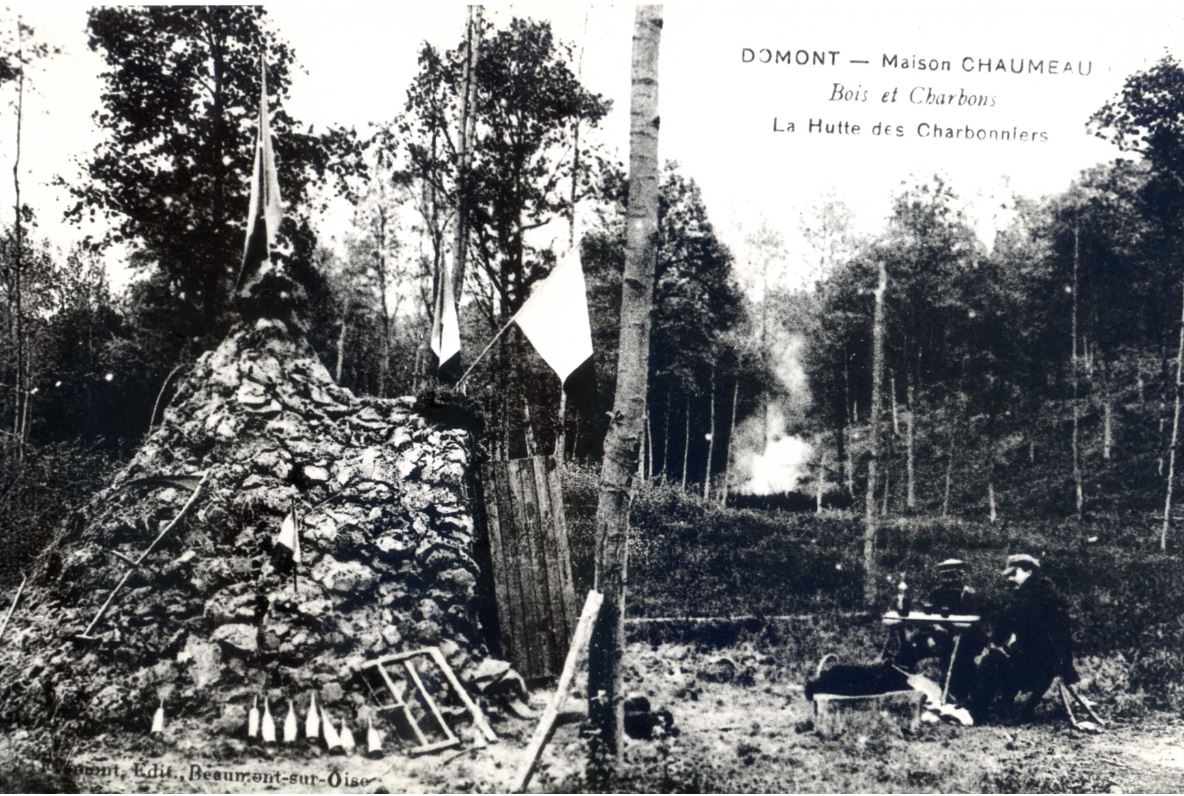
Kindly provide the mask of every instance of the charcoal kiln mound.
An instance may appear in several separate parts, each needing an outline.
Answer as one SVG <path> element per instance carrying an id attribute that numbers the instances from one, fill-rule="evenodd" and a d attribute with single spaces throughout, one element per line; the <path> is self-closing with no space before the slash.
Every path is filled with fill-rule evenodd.
<path id="1" fill-rule="evenodd" d="M 237 326 L 217 349 L 202 356 L 181 383 L 160 424 L 114 481 L 73 517 L 39 561 L 0 649 L 0 720 L 32 726 L 54 718 L 85 732 L 120 726 L 141 729 L 162 699 L 170 717 L 190 717 L 219 734 L 241 733 L 252 697 L 301 698 L 315 691 L 319 702 L 347 716 L 366 700 L 354 671 L 364 660 L 434 644 L 466 683 L 489 659 L 479 622 L 470 473 L 476 443 L 472 431 L 434 420 L 411 399 L 360 399 L 336 385 L 305 340 L 280 321 L 266 320 Z M 285 518 L 294 508 L 302 561 L 276 540 Z M 86 638 L 79 638 L 128 571 L 130 575 Z M 177 515 L 183 515 L 137 567 L 132 565 Z"/>

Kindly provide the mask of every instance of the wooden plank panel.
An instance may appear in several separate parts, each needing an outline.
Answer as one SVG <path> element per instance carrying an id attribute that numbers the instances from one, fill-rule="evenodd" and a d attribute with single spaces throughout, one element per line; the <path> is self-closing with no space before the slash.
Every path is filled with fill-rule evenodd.
<path id="1" fill-rule="evenodd" d="M 514 514 L 512 551 L 518 572 L 523 609 L 526 660 L 525 673 L 529 676 L 543 676 L 545 668 L 538 641 L 538 630 L 542 621 L 538 584 L 537 567 L 530 544 L 529 523 L 529 512 L 526 506 L 522 480 L 522 470 L 519 460 L 508 462 L 506 479 Z"/>
<path id="2" fill-rule="evenodd" d="M 527 654 L 526 619 L 522 606 L 522 586 L 519 576 L 519 569 L 514 551 L 514 507 L 510 500 L 509 479 L 505 462 L 497 462 L 494 467 L 494 491 L 500 529 L 502 570 L 506 575 L 506 602 L 498 612 L 505 628 L 502 645 L 504 653 L 520 672 L 526 672 L 528 663 Z"/>
<path id="3" fill-rule="evenodd" d="M 554 522 L 553 531 L 557 549 L 558 560 L 556 569 L 560 573 L 567 628 L 564 638 L 570 638 L 578 620 L 578 606 L 574 589 L 574 581 L 571 556 L 565 517 L 560 463 L 555 456 L 549 456 L 547 473 L 549 492 L 552 498 Z"/>
<path id="4" fill-rule="evenodd" d="M 544 556 L 544 570 L 547 586 L 547 635 L 550 646 L 548 658 L 552 673 L 561 670 L 571 629 L 567 625 L 557 545 L 555 541 L 553 503 L 547 471 L 547 457 L 539 456 L 533 458 L 531 465 L 539 520 L 536 537 Z"/>
<path id="5" fill-rule="evenodd" d="M 486 527 L 490 548 L 490 557 L 494 586 L 500 642 L 503 656 L 512 657 L 513 651 L 513 623 L 508 609 L 510 600 L 510 574 L 507 570 L 507 562 L 505 558 L 505 545 L 501 533 L 502 516 L 500 512 L 497 491 L 498 478 L 496 465 L 490 464 L 483 468 L 482 479 L 482 491 L 484 496 Z"/>
<path id="6" fill-rule="evenodd" d="M 549 587 L 547 571 L 548 562 L 543 548 L 537 489 L 534 473 L 534 462 L 532 457 L 515 461 L 521 500 L 520 510 L 522 538 L 530 549 L 532 597 L 534 611 L 532 641 L 536 644 L 537 662 L 539 667 L 536 671 L 539 676 L 548 676 L 557 672 L 558 666 L 553 663 L 557 645 L 551 620 Z"/>

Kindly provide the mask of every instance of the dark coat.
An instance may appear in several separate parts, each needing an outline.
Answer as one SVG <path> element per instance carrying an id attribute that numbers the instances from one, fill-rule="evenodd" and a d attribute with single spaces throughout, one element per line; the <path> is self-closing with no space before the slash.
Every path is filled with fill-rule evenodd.
<path id="1" fill-rule="evenodd" d="M 1017 589 L 994 629 L 994 642 L 1005 646 L 1013 633 L 1016 641 L 1006 648 L 1016 667 L 1028 670 L 1028 674 L 1035 679 L 1061 677 L 1066 684 L 1073 684 L 1079 679 L 1072 662 L 1071 621 L 1067 603 L 1049 579 L 1038 573 L 1034 573 Z"/>

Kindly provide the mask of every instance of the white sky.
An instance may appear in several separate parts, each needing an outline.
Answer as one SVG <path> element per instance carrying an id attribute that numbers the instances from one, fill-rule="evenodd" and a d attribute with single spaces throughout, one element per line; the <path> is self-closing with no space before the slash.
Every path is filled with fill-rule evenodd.
<path id="1" fill-rule="evenodd" d="M 1114 157 L 1115 149 L 1084 132 L 1089 115 L 1120 89 L 1124 77 L 1155 62 L 1169 48 L 1184 40 L 1184 13 L 1178 3 L 1039 4 L 1029 1 L 962 4 L 928 2 L 793 4 L 775 6 L 668 4 L 661 44 L 661 157 L 678 161 L 684 174 L 698 180 L 719 233 L 745 266 L 745 237 L 764 223 L 781 231 L 791 246 L 785 274 L 792 281 L 805 272 L 798 239 L 799 217 L 829 194 L 849 204 L 864 232 L 880 229 L 893 192 L 906 176 L 943 171 L 970 205 L 985 243 L 992 239 L 995 209 L 1013 191 L 1034 197 L 1064 189 L 1080 168 Z M 294 79 L 289 109 L 295 117 L 320 127 L 332 124 L 365 125 L 390 118 L 401 108 L 421 41 L 449 47 L 461 37 L 464 5 L 284 4 L 269 7 L 275 26 L 294 48 L 305 73 Z M 67 199 L 52 177 L 76 178 L 76 161 L 92 149 L 99 134 L 90 120 L 100 101 L 99 57 L 86 49 L 84 5 L 17 6 L 39 38 L 63 50 L 32 75 L 39 92 L 27 99 L 22 167 L 23 197 L 41 216 L 43 233 L 63 248 L 86 233 L 59 222 Z M 588 87 L 614 100 L 614 109 L 597 138 L 623 161 L 627 160 L 629 69 L 632 6 L 523 5 L 487 7 L 487 16 L 502 22 L 512 14 L 551 19 L 558 37 L 583 46 L 583 80 Z M 962 56 L 1093 61 L 1091 76 L 966 74 L 959 67 Z M 918 121 L 1048 131 L 1048 143 L 935 141 L 913 135 Z M 742 47 L 840 51 L 837 67 L 742 64 Z M 904 95 L 915 86 L 995 95 L 994 109 L 926 108 L 908 105 Z M 951 59 L 955 71 L 947 73 L 889 71 L 879 65 L 882 52 Z M 0 110 L 0 208 L 11 208 L 12 113 Z M 862 124 L 860 136 L 809 135 L 804 128 L 811 117 Z M 827 102 L 835 82 L 869 90 L 866 104 Z M 870 137 L 870 126 L 880 119 L 905 125 L 907 138 L 887 139 Z M 323 237 L 339 238 L 346 225 L 345 214 L 322 220 Z M 773 117 L 796 122 L 796 133 L 773 133 Z M 899 86 L 898 104 L 881 105 L 880 94 Z M 118 282 L 123 279 L 119 252 L 108 261 Z M 869 65 L 849 64 L 849 59 L 868 59 Z"/>

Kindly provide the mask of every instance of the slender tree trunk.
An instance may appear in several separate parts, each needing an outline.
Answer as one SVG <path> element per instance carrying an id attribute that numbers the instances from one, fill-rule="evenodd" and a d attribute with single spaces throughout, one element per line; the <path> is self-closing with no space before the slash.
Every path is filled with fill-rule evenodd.
<path id="1" fill-rule="evenodd" d="M 652 425 L 652 413 L 647 409 L 645 416 L 645 433 L 646 437 L 645 441 L 646 457 L 646 477 L 648 481 L 653 478 L 654 474 L 653 440 Z"/>
<path id="2" fill-rule="evenodd" d="M 945 475 L 942 508 L 942 518 L 948 517 L 949 512 L 954 452 L 954 425 L 951 423 L 947 446 L 947 459 Z"/>
<path id="3" fill-rule="evenodd" d="M 994 491 L 993 474 L 988 482 L 988 495 L 989 521 L 992 525 L 996 523 L 997 519 L 997 510 L 995 490 Z"/>
<path id="4" fill-rule="evenodd" d="M 890 396 L 891 412 L 893 428 L 893 435 L 900 436 L 899 419 L 896 391 L 895 374 L 890 374 Z"/>
<path id="5" fill-rule="evenodd" d="M 1108 395 L 1104 402 L 1103 443 L 1103 459 L 1107 461 L 1111 460 L 1113 438 L 1112 433 L 1112 398 Z"/>
<path id="6" fill-rule="evenodd" d="M 1167 538 L 1171 517 L 1176 450 L 1178 441 L 1181 410 L 1181 392 L 1184 387 L 1184 287 L 1182 287 L 1181 302 L 1181 321 L 1177 351 L 1175 389 L 1172 430 L 1168 450 L 1168 470 L 1167 474 L 1165 504 L 1160 542 L 1161 550 L 1167 551 Z"/>
<path id="7" fill-rule="evenodd" d="M 890 460 L 885 464 L 884 471 L 884 482 L 880 512 L 881 516 L 887 516 L 889 508 L 890 484 L 891 465 Z"/>
<path id="8" fill-rule="evenodd" d="M 378 249 L 377 254 L 380 297 L 380 302 L 383 337 L 380 348 L 381 356 L 379 372 L 379 397 L 387 397 L 389 378 L 391 334 L 391 314 L 387 299 L 388 283 L 386 248 L 386 207 L 382 205 L 379 209 L 378 222 Z M 379 180 L 383 179 L 380 173 Z"/>
<path id="9" fill-rule="evenodd" d="M 559 403 L 557 415 L 557 428 L 555 434 L 555 456 L 559 467 L 562 468 L 565 457 L 566 433 L 566 393 L 564 384 L 561 379 L 559 386 Z"/>
<path id="10" fill-rule="evenodd" d="M 614 410 L 605 443 L 597 516 L 596 588 L 605 596 L 590 641 L 588 669 L 588 716 L 593 732 L 589 745 L 589 784 L 596 789 L 606 788 L 620 759 L 623 742 L 623 660 L 629 510 L 632 494 L 630 475 L 639 440 L 646 401 L 652 297 L 655 270 L 658 217 L 658 55 L 662 18 L 661 6 L 637 6 L 633 50 L 628 218 L 620 320 L 620 337 Z"/>
<path id="11" fill-rule="evenodd" d="M 736 423 L 738 396 L 738 377 L 734 382 L 728 440 L 725 452 L 725 468 L 720 503 L 721 507 L 726 507 L 729 492 L 730 480 L 732 472 L 732 457 L 734 450 L 734 438 Z"/>
<path id="12" fill-rule="evenodd" d="M 706 462 L 702 496 L 705 501 L 709 498 L 710 493 L 715 435 L 715 391 L 716 386 L 715 371 L 714 363 L 711 368 L 710 382 L 709 421 L 708 446 L 706 457 Z"/>
<path id="13" fill-rule="evenodd" d="M 687 484 L 688 474 L 689 449 L 690 431 L 690 402 L 688 396 L 685 400 L 684 419 L 685 417 L 684 444 L 684 452 L 682 464 L 681 490 L 685 492 Z"/>
<path id="14" fill-rule="evenodd" d="M 1075 224 L 1074 233 L 1074 244 L 1071 329 L 1072 333 L 1071 364 L 1073 399 L 1072 458 L 1075 492 L 1075 511 L 1077 519 L 1081 520 L 1084 504 L 1083 481 L 1079 443 L 1080 408 L 1079 395 L 1078 320 L 1078 288 L 1079 242 L 1078 229 Z"/>
<path id="15" fill-rule="evenodd" d="M 475 106 L 476 81 L 473 77 L 477 66 L 479 49 L 478 37 L 483 6 L 469 5 L 466 25 L 461 97 L 457 123 L 457 172 L 454 237 L 453 297 L 459 302 L 462 293 L 466 271 L 468 240 L 469 175 L 476 119 Z M 562 461 L 561 450 L 558 458 Z"/>
<path id="16" fill-rule="evenodd" d="M 14 234 L 15 250 L 13 258 L 13 294 L 15 313 L 15 358 L 13 418 L 13 431 L 15 447 L 15 458 L 19 466 L 23 461 L 25 442 L 22 426 L 24 407 L 29 398 L 29 387 L 27 375 L 27 350 L 28 346 L 24 324 L 23 300 L 24 296 L 23 273 L 24 258 L 23 245 L 23 221 L 21 211 L 20 165 L 22 149 L 24 66 L 23 53 L 23 28 L 19 15 L 16 22 L 17 32 L 17 89 L 15 107 L 15 153 L 12 171 L 14 192 Z"/>
<path id="17" fill-rule="evenodd" d="M 574 423 L 572 444 L 569 456 L 570 460 L 576 460 L 578 452 L 578 444 L 580 440 L 581 416 L 577 408 L 574 414 Z"/>
<path id="18" fill-rule="evenodd" d="M 335 380 L 340 386 L 342 378 L 345 344 L 348 328 L 344 314 L 340 324 L 336 347 Z"/>
<path id="19" fill-rule="evenodd" d="M 855 498 L 854 469 L 854 461 L 852 457 L 848 455 L 845 462 L 845 482 L 848 495 L 853 499 Z"/>
<path id="20" fill-rule="evenodd" d="M 825 451 L 820 454 L 818 465 L 816 484 L 816 514 L 822 513 L 825 485 L 825 474 L 826 458 Z"/>
<path id="21" fill-rule="evenodd" d="M 671 430 L 670 396 L 667 394 L 664 404 L 664 431 L 661 460 L 661 464 L 659 474 L 663 483 L 666 482 L 668 459 L 670 430 Z"/>
<path id="22" fill-rule="evenodd" d="M 877 585 L 876 541 L 877 525 L 875 498 L 879 449 L 879 415 L 881 410 L 884 345 L 884 302 L 887 285 L 887 274 L 885 265 L 882 260 L 878 264 L 878 282 L 875 292 L 875 304 L 873 324 L 873 357 L 871 407 L 869 413 L 869 444 L 868 481 L 866 486 L 865 521 L 863 548 L 864 577 L 863 594 L 865 605 L 870 607 L 875 604 Z"/>
<path id="23" fill-rule="evenodd" d="M 915 395 L 911 377 L 908 377 L 908 382 L 906 386 L 907 407 L 906 424 L 906 474 L 907 478 L 906 493 L 906 507 L 910 510 L 916 509 L 915 486 L 915 457 L 914 438 L 915 428 L 914 424 L 915 418 Z"/>

